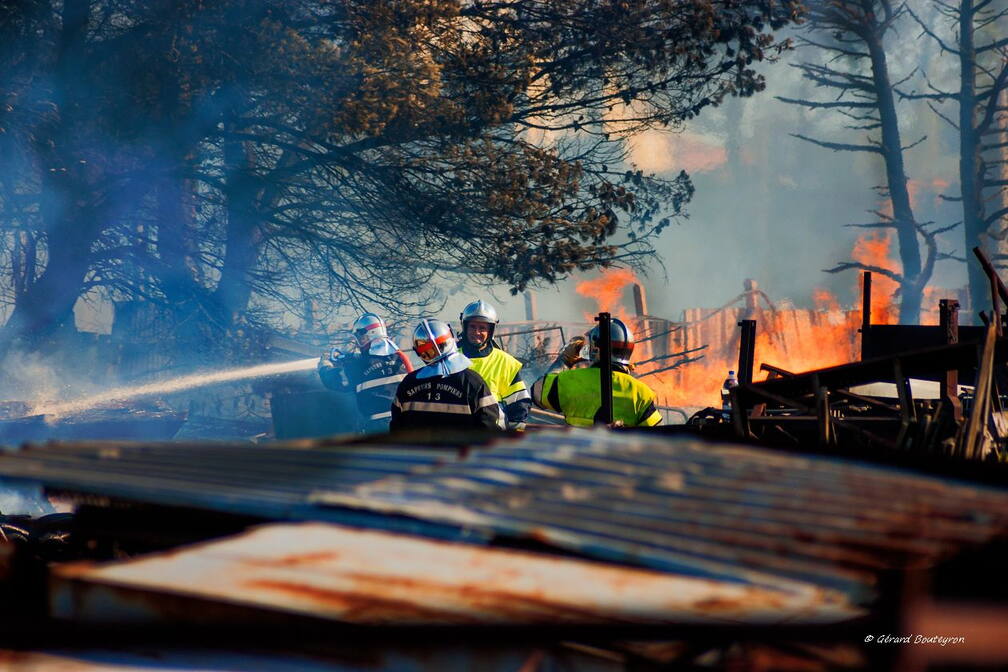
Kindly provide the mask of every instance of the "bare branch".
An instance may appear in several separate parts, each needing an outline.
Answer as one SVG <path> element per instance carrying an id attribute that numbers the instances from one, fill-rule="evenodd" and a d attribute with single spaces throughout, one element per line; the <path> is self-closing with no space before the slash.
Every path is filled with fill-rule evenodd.
<path id="1" fill-rule="evenodd" d="M 849 223 L 844 225 L 845 227 L 854 228 L 877 229 L 887 228 L 892 229 L 896 229 L 896 224 L 891 221 L 878 221 L 880 222 L 862 223 Z"/>
<path id="2" fill-rule="evenodd" d="M 869 53 L 845 49 L 838 46 L 833 46 L 817 42 L 807 37 L 800 37 L 798 39 L 802 46 L 809 46 L 826 51 L 830 51 L 837 52 L 837 56 L 833 59 L 844 56 L 854 58 L 869 58 Z"/>
<path id="3" fill-rule="evenodd" d="M 933 237 L 954 229 L 958 227 L 962 222 L 956 222 L 945 226 L 930 230 L 926 229 L 924 224 L 919 225 L 922 235 Z M 929 222 L 925 224 L 931 224 L 934 222 Z"/>
<path id="4" fill-rule="evenodd" d="M 831 269 L 823 269 L 824 272 L 833 274 L 852 269 L 867 271 L 887 277 L 899 283 L 903 283 L 903 276 L 895 272 L 885 268 L 873 265 L 860 263 L 860 262 L 849 261 L 847 262 L 841 262 Z"/>
<path id="5" fill-rule="evenodd" d="M 1008 46 L 1008 38 L 1004 38 L 985 45 L 980 46 L 976 48 L 976 53 L 979 54 L 1003 48 Z"/>
<path id="6" fill-rule="evenodd" d="M 1008 216 L 1008 207 L 1006 207 L 994 212 L 983 220 L 983 223 L 988 227 L 996 222 L 1003 217 Z"/>
<path id="7" fill-rule="evenodd" d="M 1001 92 L 1008 83 L 1008 60 L 1006 60 L 1003 66 L 991 88 L 992 93 L 985 110 L 983 118 L 976 127 L 976 131 L 981 134 L 985 133 L 990 127 L 994 119 L 997 106 L 997 100 Z"/>
<path id="8" fill-rule="evenodd" d="M 959 50 L 954 49 L 948 45 L 926 24 L 919 18 L 909 6 L 907 6 L 907 11 L 921 29 L 922 33 L 930 37 L 938 44 L 942 51 L 958 55 L 960 54 Z"/>
<path id="9" fill-rule="evenodd" d="M 953 128 L 958 131 L 959 129 L 959 125 L 940 111 L 929 101 L 928 106 L 935 114 L 947 123 Z"/>
<path id="10" fill-rule="evenodd" d="M 910 73 L 901 79 L 891 84 L 891 87 L 894 88 L 898 87 L 913 78 L 913 77 L 917 72 L 918 68 L 914 68 Z"/>
<path id="11" fill-rule="evenodd" d="M 877 105 L 867 102 L 841 101 L 828 102 L 791 98 L 780 96 L 775 96 L 776 99 L 786 103 L 798 105 L 812 109 L 847 108 L 874 109 Z"/>
<path id="12" fill-rule="evenodd" d="M 838 143 L 834 143 L 817 140 L 800 134 L 790 134 L 791 136 L 834 151 L 856 151 L 869 152 L 879 154 L 883 153 L 882 148 L 876 145 L 861 145 Z"/>
<path id="13" fill-rule="evenodd" d="M 852 130 L 865 130 L 869 131 L 876 130 L 882 127 L 880 122 L 874 122 L 876 123 L 864 124 L 848 124 L 844 125 L 844 128 Z"/>

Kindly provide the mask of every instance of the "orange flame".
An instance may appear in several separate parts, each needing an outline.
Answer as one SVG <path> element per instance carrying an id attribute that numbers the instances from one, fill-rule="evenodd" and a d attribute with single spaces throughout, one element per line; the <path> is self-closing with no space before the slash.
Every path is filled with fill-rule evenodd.
<path id="1" fill-rule="evenodd" d="M 609 312 L 621 319 L 626 320 L 625 310 L 621 303 L 623 292 L 626 286 L 637 282 L 637 278 L 631 270 L 619 268 L 620 269 L 607 269 L 597 278 L 580 282 L 576 287 L 577 294 L 596 300 L 598 304 L 598 312 Z M 586 315 L 586 319 L 590 321 L 592 316 Z"/>
<path id="2" fill-rule="evenodd" d="M 811 297 L 815 308 L 808 311 L 791 307 L 776 309 L 760 304 L 746 308 L 730 308 L 721 312 L 694 310 L 685 315 L 686 329 L 675 332 L 664 345 L 655 340 L 640 345 L 633 355 L 636 362 L 643 362 L 658 354 L 676 352 L 706 344 L 702 359 L 670 371 L 648 375 L 652 371 L 674 362 L 649 362 L 638 368 L 636 374 L 655 390 L 661 405 L 685 407 L 717 406 L 720 402 L 720 390 L 728 371 L 737 368 L 739 342 L 738 319 L 756 319 L 757 325 L 753 379 L 760 380 L 767 376 L 760 368 L 764 363 L 795 373 L 856 361 L 860 355 L 860 336 L 858 332 L 862 319 L 860 306 L 843 308 L 835 295 L 823 288 L 815 288 Z M 624 288 L 638 279 L 627 269 L 605 271 L 599 278 L 579 283 L 577 292 L 598 301 L 600 310 L 608 311 L 631 323 L 637 335 L 646 333 L 648 326 L 626 318 L 620 303 Z M 863 234 L 855 243 L 850 257 L 857 262 L 898 273 L 901 265 L 893 257 L 893 232 Z M 897 282 L 876 271 L 873 275 L 872 324 L 898 323 Z M 937 299 L 948 293 L 944 290 L 929 287 L 925 291 L 921 324 L 938 324 Z M 862 276 L 859 272 L 857 297 L 861 296 Z"/>
<path id="3" fill-rule="evenodd" d="M 888 231 L 884 233 L 862 235 L 858 239 L 851 254 L 852 259 L 866 266 L 874 266 L 898 273 L 897 264 L 891 260 L 892 232 Z M 898 308 L 893 299 L 899 287 L 896 281 L 880 273 L 873 273 L 872 282 L 872 303 L 871 316 L 873 324 L 896 324 L 898 320 Z"/>
<path id="4" fill-rule="evenodd" d="M 854 361 L 859 354 L 858 327 L 860 323 L 860 310 L 842 310 L 835 296 L 826 290 L 816 288 L 813 298 L 818 309 L 810 310 L 757 308 L 751 314 L 740 308 L 727 311 L 720 321 L 700 322 L 687 330 L 686 338 L 693 346 L 706 342 L 710 346 L 703 352 L 704 359 L 671 371 L 643 378 L 654 389 L 661 405 L 682 406 L 717 406 L 720 402 L 720 390 L 729 370 L 737 369 L 739 340 L 738 329 L 732 331 L 729 338 L 724 338 L 725 330 L 733 328 L 739 319 L 755 319 L 758 325 L 755 348 L 754 379 L 762 379 L 768 375 L 759 368 L 765 363 L 792 372 L 800 372 Z M 721 332 L 720 343 L 715 342 L 716 332 Z M 647 372 L 638 370 L 637 375 Z"/>

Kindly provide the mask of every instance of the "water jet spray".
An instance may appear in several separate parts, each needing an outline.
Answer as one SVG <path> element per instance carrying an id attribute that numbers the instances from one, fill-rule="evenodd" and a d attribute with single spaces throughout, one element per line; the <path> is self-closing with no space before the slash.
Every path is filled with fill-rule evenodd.
<path id="1" fill-rule="evenodd" d="M 78 413 L 111 401 L 130 399 L 147 396 L 177 392 L 188 389 L 233 381 L 308 370 L 316 365 L 317 357 L 287 362 L 265 364 L 222 371 L 187 375 L 168 380 L 133 386 L 123 386 L 75 400 L 60 402 L 40 402 L 31 405 L 30 415 L 60 416 Z"/>

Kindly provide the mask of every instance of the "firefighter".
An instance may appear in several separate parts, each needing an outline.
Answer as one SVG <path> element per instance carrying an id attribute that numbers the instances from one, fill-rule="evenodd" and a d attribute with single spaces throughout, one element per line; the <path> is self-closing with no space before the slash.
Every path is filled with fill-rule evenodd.
<path id="1" fill-rule="evenodd" d="M 471 360 L 473 369 L 486 381 L 495 397 L 502 407 L 508 428 L 520 430 L 524 429 L 531 405 L 531 398 L 521 375 L 522 363 L 513 356 L 493 344 L 494 330 L 499 321 L 494 306 L 481 300 L 474 300 L 465 307 L 460 314 L 462 333 L 461 345 L 462 353 Z"/>
<path id="2" fill-rule="evenodd" d="M 342 353 L 335 348 L 320 358 L 317 369 L 320 379 L 327 388 L 342 392 L 355 391 L 361 422 L 361 430 L 365 432 L 387 432 L 391 413 L 390 409 L 398 385 L 413 368 L 408 358 L 388 336 L 384 321 L 378 315 L 369 312 L 362 315 L 354 322 L 352 330 L 359 353 Z"/>
<path id="3" fill-rule="evenodd" d="M 455 336 L 447 323 L 433 319 L 425 319 L 416 327 L 413 338 L 414 350 L 425 363 L 423 367 L 407 375 L 399 385 L 391 409 L 391 430 L 422 428 L 451 429 L 504 429 L 504 420 L 502 412 L 487 383 L 471 368 L 469 359 L 458 351 Z"/>
<path id="4" fill-rule="evenodd" d="M 551 370 L 566 369 L 558 372 L 548 372 L 533 384 L 532 399 L 537 406 L 564 414 L 568 425 L 589 426 L 604 421 L 601 417 L 601 395 L 599 329 L 596 325 L 588 336 L 591 365 L 585 368 L 571 368 L 578 360 L 578 353 L 585 342 L 582 337 L 575 338 L 564 348 Z M 661 416 L 655 405 L 655 394 L 648 386 L 630 375 L 630 360 L 634 346 L 634 335 L 620 319 L 611 320 L 613 424 L 627 427 L 654 426 L 661 422 Z"/>

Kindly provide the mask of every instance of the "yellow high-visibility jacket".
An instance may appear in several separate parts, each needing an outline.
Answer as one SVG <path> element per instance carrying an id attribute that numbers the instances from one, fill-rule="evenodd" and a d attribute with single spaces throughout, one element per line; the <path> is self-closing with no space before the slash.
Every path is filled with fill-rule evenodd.
<path id="1" fill-rule="evenodd" d="M 591 426 L 602 419 L 597 417 L 601 410 L 601 369 L 594 365 L 587 368 L 573 369 L 545 375 L 533 384 L 532 395 L 533 402 L 545 409 L 562 413 L 570 426 Z M 662 419 L 655 405 L 655 394 L 646 384 L 621 371 L 614 370 L 612 375 L 613 401 L 613 421 L 622 421 L 624 426 L 630 427 L 658 425 Z"/>
<path id="2" fill-rule="evenodd" d="M 520 375 L 522 367 L 521 362 L 508 353 L 496 347 L 492 347 L 487 355 L 483 356 L 467 347 L 462 349 L 472 363 L 471 368 L 485 380 L 497 401 L 501 404 L 508 422 L 513 425 L 525 422 L 531 405 L 530 396 L 526 386 Z"/>

